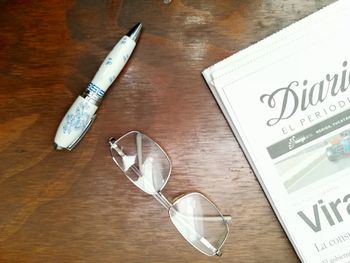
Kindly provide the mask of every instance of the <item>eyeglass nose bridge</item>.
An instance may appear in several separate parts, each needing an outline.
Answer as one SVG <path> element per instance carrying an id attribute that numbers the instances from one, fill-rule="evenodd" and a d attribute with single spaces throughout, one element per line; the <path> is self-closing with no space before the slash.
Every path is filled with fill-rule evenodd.
<path id="1" fill-rule="evenodd" d="M 168 210 L 174 205 L 172 204 L 160 191 L 153 195 L 153 196 L 156 200 Z"/>

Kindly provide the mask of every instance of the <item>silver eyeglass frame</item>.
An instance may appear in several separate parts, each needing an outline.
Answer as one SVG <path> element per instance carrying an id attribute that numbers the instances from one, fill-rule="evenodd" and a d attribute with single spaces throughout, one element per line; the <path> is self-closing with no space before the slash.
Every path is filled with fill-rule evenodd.
<path id="1" fill-rule="evenodd" d="M 181 234 L 186 240 L 189 243 L 195 248 L 202 253 L 208 256 L 221 256 L 222 254 L 221 250 L 228 236 L 229 232 L 228 221 L 231 221 L 231 216 L 223 215 L 216 205 L 207 197 L 201 193 L 197 192 L 192 192 L 176 197 L 173 203 L 168 200 L 161 192 L 167 183 L 170 177 L 172 169 L 171 161 L 169 157 L 160 145 L 152 139 L 143 133 L 138 131 L 133 130 L 116 139 L 112 137 L 109 139 L 110 153 L 114 162 L 123 172 L 126 177 L 139 189 L 148 194 L 153 196 L 158 202 L 168 210 L 169 216 L 171 220 L 170 212 L 172 207 L 179 203 L 183 199 L 189 196 L 194 195 L 199 195 L 207 201 L 219 214 L 225 223 L 226 229 L 226 234 L 222 241 L 220 245 L 212 255 L 208 253 L 195 246 L 189 239 L 180 232 Z M 131 134 L 139 134 L 143 136 L 149 140 L 157 146 L 159 150 L 163 153 L 169 163 L 169 172 L 161 188 L 155 193 L 149 193 L 140 188 L 128 175 L 126 175 L 119 163 L 116 160 L 114 156 L 112 150 L 116 151 L 119 156 L 122 157 L 125 155 L 122 151 L 117 145 L 119 141 L 120 141 Z"/>

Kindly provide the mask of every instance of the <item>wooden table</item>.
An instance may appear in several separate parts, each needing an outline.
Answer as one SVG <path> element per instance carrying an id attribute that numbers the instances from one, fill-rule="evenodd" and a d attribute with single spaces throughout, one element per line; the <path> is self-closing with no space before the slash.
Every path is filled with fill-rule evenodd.
<path id="1" fill-rule="evenodd" d="M 169 220 L 167 212 L 151 197 L 141 192 L 127 180 L 110 159 L 107 140 L 111 136 L 120 136 L 130 130 L 140 130 L 152 137 L 166 150 L 172 160 L 173 172 L 163 193 L 172 198 L 184 192 L 197 191 L 204 193 L 219 206 L 223 213 L 232 215 L 230 234 L 223 249 L 224 255 L 215 262 L 299 262 L 291 246 L 201 74 L 202 69 L 256 42 L 330 3 L 335 0 L 291 0 L 285 1 L 263 0 L 230 1 L 174 0 L 168 5 L 159 0 L 147 1 L 138 0 L 112 1 L 0 1 L 0 103 L 0 262 L 212 262 L 213 258 L 206 257 L 194 249 L 183 239 Z M 86 136 L 72 152 L 60 152 L 53 149 L 53 139 L 60 120 L 76 97 L 88 84 L 105 56 L 120 37 L 137 21 L 142 21 L 144 29 L 138 45 L 131 59 L 109 91 L 99 110 L 98 118 Z"/>

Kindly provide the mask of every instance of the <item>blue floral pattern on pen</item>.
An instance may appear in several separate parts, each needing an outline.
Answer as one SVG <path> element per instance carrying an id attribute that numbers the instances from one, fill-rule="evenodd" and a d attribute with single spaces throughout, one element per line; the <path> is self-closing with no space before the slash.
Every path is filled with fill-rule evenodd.
<path id="1" fill-rule="evenodd" d="M 90 114 L 88 113 L 88 109 L 90 108 L 89 104 L 85 102 L 80 102 L 77 107 L 74 113 L 72 114 L 68 114 L 65 121 L 63 125 L 63 131 L 65 134 L 69 134 L 73 131 L 75 131 L 84 130 L 91 118 Z"/>
<path id="2" fill-rule="evenodd" d="M 121 39 L 120 44 L 123 45 L 128 41 L 126 40 L 129 39 L 125 36 Z"/>
<path id="3" fill-rule="evenodd" d="M 123 59 L 125 63 L 126 63 L 129 57 L 128 53 L 127 55 L 126 53 L 124 56 L 123 54 Z"/>
<path id="4" fill-rule="evenodd" d="M 105 64 L 108 65 L 112 65 L 113 63 L 112 64 L 112 59 L 113 58 L 109 57 L 106 62 Z"/>

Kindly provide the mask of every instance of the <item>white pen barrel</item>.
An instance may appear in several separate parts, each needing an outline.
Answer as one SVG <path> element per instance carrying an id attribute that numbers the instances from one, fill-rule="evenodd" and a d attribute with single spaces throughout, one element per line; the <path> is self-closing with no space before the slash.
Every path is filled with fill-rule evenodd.
<path id="1" fill-rule="evenodd" d="M 125 35 L 114 47 L 104 60 L 96 74 L 91 82 L 90 88 L 95 89 L 94 92 L 99 93 L 103 96 L 104 93 L 109 87 L 117 77 L 127 62 L 136 44 L 132 39 Z"/>
<path id="2" fill-rule="evenodd" d="M 84 132 L 89 123 L 91 122 L 96 111 L 98 107 L 95 105 L 89 102 L 79 95 L 64 117 L 56 133 L 54 142 L 62 148 L 66 148 L 68 149 L 71 147 L 72 143 L 78 141 L 80 137 Z"/>

